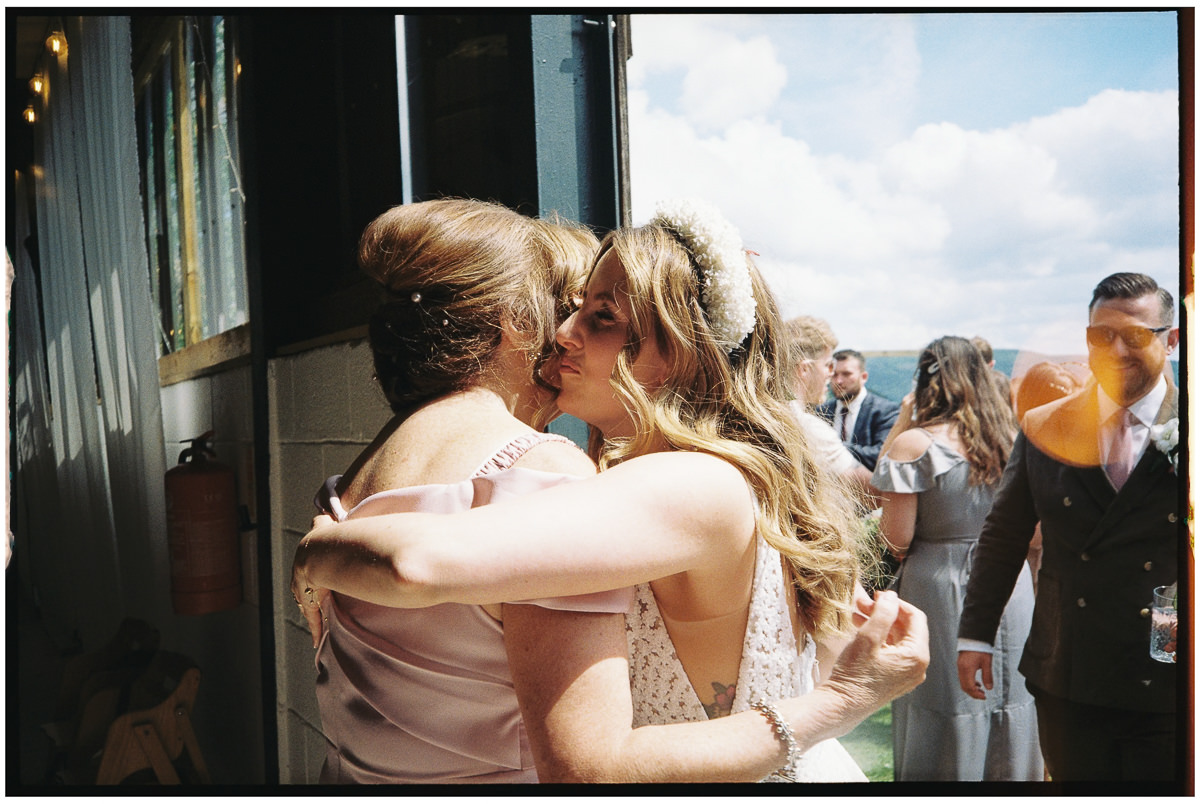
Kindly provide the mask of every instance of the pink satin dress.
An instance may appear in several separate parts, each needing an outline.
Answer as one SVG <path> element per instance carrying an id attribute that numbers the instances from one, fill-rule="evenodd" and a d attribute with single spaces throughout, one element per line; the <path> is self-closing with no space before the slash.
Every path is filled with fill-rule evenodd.
<path id="1" fill-rule="evenodd" d="M 328 750 L 320 778 L 323 783 L 537 783 L 537 777 L 508 667 L 501 625 L 477 605 L 443 604 L 423 609 L 389 609 L 335 592 L 327 613 L 327 629 L 316 654 L 316 691 Z M 408 487 L 376 493 L 346 512 L 334 492 L 337 478 L 329 478 L 317 503 L 337 520 L 410 511 L 453 513 L 572 481 L 573 477 L 513 467 L 512 463 L 534 445 L 559 436 L 540 434 L 521 437 L 501 448 L 468 479 L 455 484 Z M 554 609 L 624 613 L 632 600 L 632 588 L 596 594 L 525 602 Z"/>

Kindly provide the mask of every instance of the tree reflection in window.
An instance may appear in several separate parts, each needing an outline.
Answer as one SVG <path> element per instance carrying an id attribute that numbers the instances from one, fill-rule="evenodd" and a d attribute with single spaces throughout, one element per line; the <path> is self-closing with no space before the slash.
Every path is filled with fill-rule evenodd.
<path id="1" fill-rule="evenodd" d="M 160 314 L 162 353 L 170 353 L 247 322 L 243 196 L 237 142 L 237 92 L 239 65 L 231 20 L 217 16 L 166 17 L 154 33 L 154 39 L 137 77 L 137 109 L 141 177 L 152 288 Z"/>

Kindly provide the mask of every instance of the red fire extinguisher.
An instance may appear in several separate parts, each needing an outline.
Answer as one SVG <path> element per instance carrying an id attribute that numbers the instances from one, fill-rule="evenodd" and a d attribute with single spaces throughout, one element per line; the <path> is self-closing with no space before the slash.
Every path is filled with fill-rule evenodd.
<path id="1" fill-rule="evenodd" d="M 242 599 L 239 560 L 239 524 L 234 474 L 232 468 L 217 461 L 209 443 L 214 433 L 210 431 L 190 441 L 191 446 L 180 453 L 178 465 L 167 472 L 165 478 L 167 521 L 171 570 L 172 602 L 175 613 L 186 615 L 210 613 L 236 608 Z"/>

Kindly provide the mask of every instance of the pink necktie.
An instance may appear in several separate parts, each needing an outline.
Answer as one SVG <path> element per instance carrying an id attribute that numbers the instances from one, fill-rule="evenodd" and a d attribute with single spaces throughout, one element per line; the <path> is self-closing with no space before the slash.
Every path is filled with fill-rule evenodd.
<path id="1" fill-rule="evenodd" d="M 1128 409 L 1121 408 L 1110 420 L 1113 424 L 1106 472 L 1115 489 L 1120 490 L 1128 478 L 1133 468 L 1133 445 L 1130 427 L 1138 421 Z"/>

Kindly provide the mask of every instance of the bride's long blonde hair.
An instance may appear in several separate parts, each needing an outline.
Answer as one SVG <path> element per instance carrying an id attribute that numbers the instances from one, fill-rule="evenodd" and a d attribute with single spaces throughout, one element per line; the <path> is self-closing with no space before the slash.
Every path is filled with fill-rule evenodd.
<path id="1" fill-rule="evenodd" d="M 799 618 L 806 632 L 819 635 L 845 631 L 849 624 L 849 604 L 858 579 L 859 529 L 855 503 L 841 481 L 815 463 L 803 433 L 787 406 L 786 356 L 777 306 L 770 291 L 748 256 L 758 321 L 740 346 L 730 353 L 717 344 L 702 306 L 698 268 L 686 247 L 668 229 L 653 225 L 615 230 L 603 240 L 597 261 L 611 248 L 626 271 L 623 286 L 630 298 L 630 320 L 627 343 L 619 354 L 611 383 L 635 425 L 633 437 L 592 442 L 593 455 L 602 468 L 662 448 L 705 452 L 729 461 L 742 472 L 755 492 L 757 532 L 787 559 L 797 592 Z M 665 358 L 667 373 L 662 385 L 649 391 L 635 380 L 631 367 L 645 338 L 653 338 Z"/>

